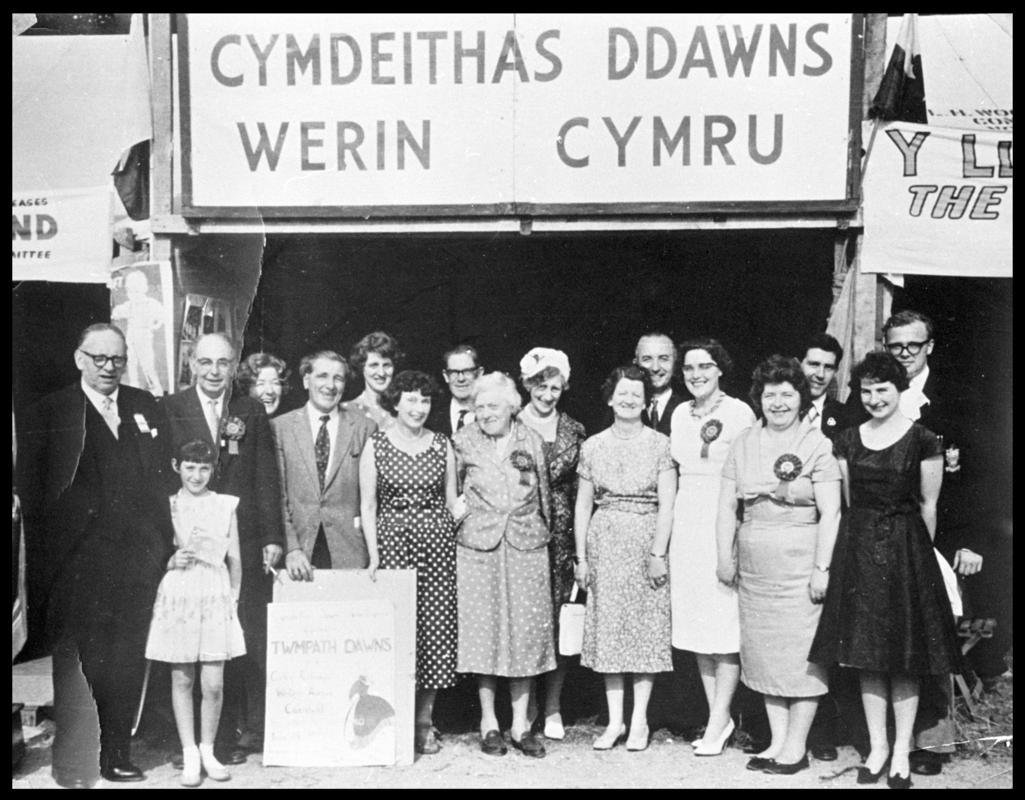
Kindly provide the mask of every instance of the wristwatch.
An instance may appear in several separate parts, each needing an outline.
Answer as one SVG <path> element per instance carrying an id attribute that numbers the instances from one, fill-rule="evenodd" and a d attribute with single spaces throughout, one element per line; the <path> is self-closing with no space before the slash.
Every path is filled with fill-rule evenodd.
<path id="1" fill-rule="evenodd" d="M 824 573 L 828 573 L 829 571 L 829 566 L 824 567 L 816 564 L 815 569 L 820 571 Z"/>

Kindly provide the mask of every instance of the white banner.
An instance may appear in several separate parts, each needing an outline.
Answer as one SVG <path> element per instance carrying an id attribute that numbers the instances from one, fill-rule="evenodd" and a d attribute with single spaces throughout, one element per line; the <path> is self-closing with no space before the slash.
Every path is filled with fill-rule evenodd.
<path id="1" fill-rule="evenodd" d="M 1012 165 L 1013 132 L 969 131 L 896 122 L 880 127 L 866 169 L 864 188 L 864 210 L 865 230 L 861 264 L 864 272 L 975 277 L 1012 277 L 1013 172 Z"/>
<path id="2" fill-rule="evenodd" d="M 269 215 L 361 215 L 529 213 L 743 209 L 745 204 L 816 204 L 840 207 L 848 203 L 850 151 L 858 132 L 851 115 L 854 16 L 847 14 L 809 14 L 373 15 L 190 15 L 181 21 L 184 200 L 186 213 L 232 215 L 257 207 Z"/>
<path id="3" fill-rule="evenodd" d="M 12 279 L 83 283 L 107 283 L 110 277 L 113 244 L 111 216 L 112 210 L 112 187 L 98 187 L 62 191 L 12 192 Z"/>

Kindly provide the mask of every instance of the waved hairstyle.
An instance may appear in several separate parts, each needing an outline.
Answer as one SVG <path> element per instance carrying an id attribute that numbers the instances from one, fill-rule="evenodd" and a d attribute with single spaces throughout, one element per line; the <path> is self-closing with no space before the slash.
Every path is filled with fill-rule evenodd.
<path id="1" fill-rule="evenodd" d="M 681 375 L 686 354 L 692 350 L 702 349 L 709 353 L 712 359 L 723 374 L 722 378 L 727 379 L 733 374 L 733 362 L 727 350 L 718 340 L 710 337 L 697 337 L 683 342 L 678 348 L 678 370 Z"/>
<path id="2" fill-rule="evenodd" d="M 478 378 L 474 383 L 470 393 L 471 400 L 475 405 L 479 395 L 484 392 L 491 391 L 496 391 L 503 397 L 512 409 L 512 413 L 514 417 L 518 414 L 522 407 L 522 399 L 512 378 L 503 372 L 494 371 Z"/>
<path id="3" fill-rule="evenodd" d="M 345 381 L 348 382 L 351 374 L 350 368 L 344 357 L 335 351 L 327 350 L 321 350 L 309 355 L 304 356 L 300 362 L 299 372 L 300 376 L 304 377 L 312 372 L 314 362 L 321 358 L 335 361 L 341 364 Z"/>
<path id="4" fill-rule="evenodd" d="M 871 383 L 893 383 L 898 392 L 904 392 L 909 385 L 906 368 L 892 355 L 886 351 L 874 351 L 867 354 L 863 360 L 853 367 L 849 384 L 850 389 L 856 393 L 860 393 L 862 382 L 867 381 Z"/>
<path id="5" fill-rule="evenodd" d="M 421 371 L 407 370 L 398 373 L 380 396 L 380 406 L 392 416 L 397 416 L 397 405 L 403 393 L 411 393 L 418 392 L 425 397 L 434 398 L 439 390 L 437 382 L 429 375 Z"/>
<path id="6" fill-rule="evenodd" d="M 284 360 L 272 354 L 264 352 L 258 352 L 250 355 L 240 364 L 236 377 L 236 385 L 241 393 L 248 395 L 255 383 L 262 369 L 270 367 L 275 369 L 282 384 L 282 396 L 286 395 L 290 389 L 288 382 L 291 373 Z"/>
<path id="7" fill-rule="evenodd" d="M 757 418 L 763 418 L 762 395 L 766 386 L 788 383 L 800 394 L 799 418 L 803 418 L 812 403 L 810 386 L 798 360 L 794 358 L 788 358 L 778 354 L 774 354 L 760 363 L 752 373 L 752 385 L 749 393 Z"/>
<path id="8" fill-rule="evenodd" d="M 558 377 L 562 377 L 562 388 L 565 393 L 569 388 L 569 382 L 559 369 L 553 366 L 547 366 L 543 370 L 528 377 L 521 375 L 520 381 L 525 390 L 529 392 L 533 388 L 552 378 Z"/>
<path id="9" fill-rule="evenodd" d="M 76 349 L 80 348 L 91 334 L 95 332 L 112 332 L 118 335 L 122 341 L 127 346 L 125 335 L 123 331 L 118 327 L 110 323 L 94 323 L 83 329 L 80 335 Z"/>
<path id="10" fill-rule="evenodd" d="M 177 451 L 177 461 L 179 465 L 185 462 L 214 465 L 216 462 L 216 452 L 211 444 L 203 440 L 197 439 L 181 444 Z"/>
<path id="11" fill-rule="evenodd" d="M 904 310 L 890 316 L 886 321 L 882 329 L 882 336 L 885 343 L 887 332 L 891 329 L 897 327 L 902 327 L 919 322 L 923 323 L 926 329 L 927 339 L 931 341 L 934 336 L 934 323 L 929 317 L 920 312 L 912 310 Z"/>
<path id="12" fill-rule="evenodd" d="M 634 364 L 630 364 L 615 368 L 610 373 L 602 385 L 601 392 L 603 403 L 607 405 L 611 399 L 619 382 L 624 379 L 642 382 L 643 387 L 645 408 L 649 405 L 653 394 L 653 388 L 650 375 L 647 370 Z"/>
<path id="13" fill-rule="evenodd" d="M 459 354 L 465 354 L 470 356 L 474 363 L 475 367 L 480 367 L 480 360 L 476 348 L 469 344 L 464 343 L 455 346 L 447 351 L 443 354 L 443 368 L 448 369 L 448 361 L 451 356 Z"/>
<path id="14" fill-rule="evenodd" d="M 362 375 L 369 354 L 374 353 L 386 359 L 390 359 L 397 370 L 404 356 L 396 339 L 384 331 L 375 331 L 364 336 L 353 348 L 350 355 L 349 363 L 357 375 Z"/>
<path id="15" fill-rule="evenodd" d="M 807 339 L 800 360 L 802 360 L 806 357 L 809 350 L 814 349 L 819 349 L 824 351 L 833 353 L 836 357 L 836 364 L 839 365 L 843 357 L 844 352 L 842 347 L 838 341 L 832 336 L 826 333 L 817 333 Z"/>

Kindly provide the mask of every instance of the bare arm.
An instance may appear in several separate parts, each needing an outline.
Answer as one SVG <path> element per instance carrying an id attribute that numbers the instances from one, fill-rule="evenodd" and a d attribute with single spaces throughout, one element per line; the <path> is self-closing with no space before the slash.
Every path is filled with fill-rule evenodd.
<path id="1" fill-rule="evenodd" d="M 369 556 L 368 572 L 373 581 L 379 565 L 376 522 L 377 508 L 377 475 L 374 442 L 368 439 L 364 447 L 360 458 L 359 469 L 360 501 L 362 530 Z"/>
<path id="2" fill-rule="evenodd" d="M 937 502 L 941 487 L 943 475 L 943 456 L 936 456 L 922 461 L 920 466 L 921 474 L 921 490 L 920 513 L 925 524 L 931 540 L 935 540 L 937 516 Z"/>
<path id="3" fill-rule="evenodd" d="M 728 586 L 735 585 L 737 578 L 737 565 L 734 553 L 734 546 L 737 530 L 737 512 L 736 481 L 730 478 L 722 477 L 716 526 L 717 569 L 716 574 L 719 581 Z"/>
<path id="4" fill-rule="evenodd" d="M 830 566 L 840 520 L 840 481 L 813 483 L 814 496 L 819 515 L 817 530 L 814 567 L 809 584 L 810 597 L 813 603 L 823 602 L 827 590 L 829 575 L 828 570 Z"/>
<path id="5" fill-rule="evenodd" d="M 240 596 L 242 573 L 239 538 L 236 513 L 233 509 L 230 520 L 228 549 L 226 556 L 232 595 L 237 604 Z"/>
<path id="6" fill-rule="evenodd" d="M 677 488 L 677 474 L 676 467 L 661 470 L 658 476 L 657 491 L 659 505 L 656 520 L 656 531 L 648 557 L 647 573 L 651 588 L 657 588 L 665 583 L 668 577 L 667 560 L 667 552 L 672 529 L 673 513 Z"/>
<path id="7" fill-rule="evenodd" d="M 581 476 L 578 481 L 574 518 L 574 527 L 575 549 L 577 561 L 575 568 L 575 578 L 580 588 L 586 590 L 588 572 L 586 556 L 586 544 L 587 532 L 593 508 L 594 492 L 594 484 Z"/>

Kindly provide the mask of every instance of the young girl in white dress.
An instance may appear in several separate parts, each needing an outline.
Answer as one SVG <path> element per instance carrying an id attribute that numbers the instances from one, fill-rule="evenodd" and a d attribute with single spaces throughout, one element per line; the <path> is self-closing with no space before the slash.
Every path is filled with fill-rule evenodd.
<path id="1" fill-rule="evenodd" d="M 207 489 L 215 464 L 216 455 L 210 443 L 198 440 L 182 445 L 172 463 L 181 480 L 182 488 L 169 499 L 177 549 L 167 564 L 167 572 L 158 589 L 145 657 L 172 664 L 172 705 L 184 756 L 183 786 L 199 786 L 202 768 L 210 779 L 223 782 L 231 778 L 227 770 L 213 755 L 213 744 L 221 713 L 224 662 L 246 653 L 237 611 L 241 580 L 240 552 L 236 517 L 237 497 L 215 493 Z M 193 698 L 196 661 L 201 665 L 200 745 L 196 747 Z"/>

